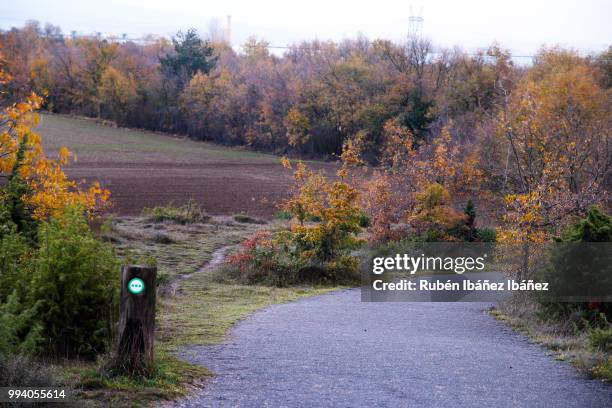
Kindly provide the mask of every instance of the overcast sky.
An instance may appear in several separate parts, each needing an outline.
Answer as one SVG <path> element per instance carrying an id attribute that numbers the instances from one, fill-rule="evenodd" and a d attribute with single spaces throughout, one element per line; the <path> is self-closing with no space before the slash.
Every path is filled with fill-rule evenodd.
<path id="1" fill-rule="evenodd" d="M 319 38 L 338 40 L 362 33 L 370 38 L 402 39 L 407 34 L 411 5 L 414 14 L 423 16 L 422 33 L 437 45 L 447 46 L 458 45 L 468 50 L 484 47 L 496 40 L 516 54 L 531 54 L 544 44 L 569 46 L 585 52 L 604 50 L 612 41 L 612 0 L 434 0 L 426 1 L 396 0 L 306 0 L 302 1 L 228 0 L 207 1 L 187 0 L 82 0 L 78 1 L 60 0 L 39 1 L 27 0 L 0 0 L 0 27 L 4 29 L 14 26 L 20 26 L 26 21 L 32 19 L 59 25 L 65 34 L 75 30 L 81 33 L 127 34 L 132 38 L 148 33 L 170 36 L 178 30 L 194 27 L 204 34 L 209 33 L 210 20 L 217 19 L 217 25 L 224 29 L 227 15 L 232 15 L 232 45 L 240 45 L 252 34 L 273 44 L 283 46 L 299 40 Z"/>

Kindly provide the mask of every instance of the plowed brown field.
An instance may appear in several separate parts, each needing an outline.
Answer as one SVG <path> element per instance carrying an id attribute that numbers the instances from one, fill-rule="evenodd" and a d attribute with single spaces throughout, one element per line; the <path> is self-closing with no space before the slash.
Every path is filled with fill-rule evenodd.
<path id="1" fill-rule="evenodd" d="M 66 169 L 69 176 L 78 180 L 98 180 L 112 192 L 112 212 L 122 215 L 139 214 L 143 208 L 171 203 L 179 205 L 193 199 L 212 215 L 229 215 L 241 212 L 256 216 L 269 218 L 278 211 L 276 205 L 285 195 L 292 181 L 291 173 L 281 166 L 279 157 L 235 148 L 231 148 L 150 132 L 106 126 L 84 119 L 53 115 L 43 115 L 37 130 L 42 136 L 45 149 L 51 155 L 62 146 L 66 146 L 76 153 L 78 160 Z M 329 163 L 311 163 L 315 166 L 331 173 L 336 165 Z"/>

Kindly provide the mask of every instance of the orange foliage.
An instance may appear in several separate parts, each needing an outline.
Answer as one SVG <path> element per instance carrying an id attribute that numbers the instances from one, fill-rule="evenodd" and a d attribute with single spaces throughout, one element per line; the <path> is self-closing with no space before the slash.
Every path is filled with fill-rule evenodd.
<path id="1" fill-rule="evenodd" d="M 461 151 L 458 145 L 453 142 L 450 130 L 452 123 L 442 129 L 441 134 L 430 143 L 422 142 L 417 144 L 411 132 L 402 126 L 395 120 L 390 120 L 385 125 L 385 139 L 380 158 L 382 169 L 375 172 L 365 186 L 364 205 L 372 217 L 373 221 L 371 238 L 373 241 L 398 239 L 410 231 L 420 233 L 434 225 L 447 227 L 461 220 L 461 215 L 454 209 L 456 197 L 466 195 L 473 196 L 477 194 L 484 175 L 478 168 L 478 149 Z"/>
<path id="2" fill-rule="evenodd" d="M 10 173 L 15 166 L 20 145 L 25 144 L 26 150 L 24 160 L 19 169 L 21 175 L 32 189 L 32 193 L 22 199 L 32 208 L 33 216 L 38 219 L 42 219 L 60 214 L 68 207 L 81 206 L 89 216 L 106 205 L 110 194 L 108 190 L 101 188 L 100 183 L 93 183 L 87 190 L 82 190 L 75 181 L 69 179 L 61 168 L 69 163 L 73 155 L 65 146 L 60 149 L 56 161 L 47 157 L 42 147 L 40 135 L 32 130 L 39 123 L 39 116 L 36 112 L 43 100 L 33 92 L 25 101 L 11 105 L 0 111 L 0 173 Z M 0 70 L 0 77 L 5 82 L 10 78 Z"/>

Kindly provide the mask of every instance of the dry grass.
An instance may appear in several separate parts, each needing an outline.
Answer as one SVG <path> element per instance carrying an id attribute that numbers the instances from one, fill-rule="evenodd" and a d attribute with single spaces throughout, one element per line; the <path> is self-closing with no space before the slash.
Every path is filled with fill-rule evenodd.
<path id="1" fill-rule="evenodd" d="M 544 321 L 539 316 L 540 306 L 527 295 L 515 295 L 510 300 L 503 302 L 496 308 L 491 309 L 492 316 L 507 323 L 516 330 L 530 337 L 535 343 L 540 344 L 553 352 L 556 360 L 568 361 L 584 374 L 602 379 L 606 381 L 612 381 L 611 368 L 612 356 L 608 353 L 592 349 L 589 345 L 588 332 L 573 330 L 569 322 L 562 322 Z"/>
<path id="2" fill-rule="evenodd" d="M 161 223 L 149 222 L 146 217 L 123 217 L 109 220 L 102 229 L 103 238 L 114 243 L 120 256 L 132 263 L 146 263 L 150 258 L 155 258 L 159 274 L 163 281 L 170 281 L 179 275 L 192 273 L 211 260 L 213 251 L 218 248 L 239 243 L 262 227 L 261 225 L 238 223 L 225 218 L 217 217 L 206 223 L 199 223 L 185 224 L 166 222 Z"/>

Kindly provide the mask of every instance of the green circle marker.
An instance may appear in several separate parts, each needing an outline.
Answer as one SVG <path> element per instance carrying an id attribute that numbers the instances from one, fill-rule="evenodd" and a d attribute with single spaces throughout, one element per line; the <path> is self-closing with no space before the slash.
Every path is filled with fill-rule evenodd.
<path id="1" fill-rule="evenodd" d="M 139 278 L 132 278 L 128 283 L 127 287 L 129 292 L 133 294 L 140 294 L 144 291 L 145 287 L 145 284 L 143 280 Z"/>

